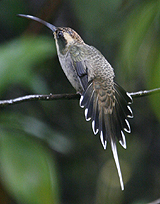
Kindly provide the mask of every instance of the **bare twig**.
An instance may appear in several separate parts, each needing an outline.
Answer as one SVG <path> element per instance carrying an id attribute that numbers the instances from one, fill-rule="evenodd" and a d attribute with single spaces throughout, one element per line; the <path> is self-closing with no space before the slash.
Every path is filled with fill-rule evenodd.
<path id="1" fill-rule="evenodd" d="M 4 100 L 0 100 L 0 107 L 4 107 L 4 106 L 16 104 L 28 101 L 34 101 L 43 100 L 47 101 L 48 100 L 57 100 L 64 99 L 62 100 L 67 99 L 67 100 L 74 99 L 79 99 L 80 97 L 80 95 L 78 94 L 56 94 L 52 95 L 54 94 L 51 94 L 47 95 L 28 95 L 20 97 L 14 99 Z"/>
<path id="2" fill-rule="evenodd" d="M 52 100 L 61 100 L 68 99 L 66 100 L 75 99 L 79 99 L 80 97 L 80 95 L 78 94 L 50 94 L 48 95 L 30 95 L 19 97 L 14 99 L 4 100 L 0 100 L 0 107 L 4 107 L 4 106 L 16 104 L 28 101 L 32 101 L 45 100 L 45 101 Z M 134 98 L 136 98 L 146 96 L 160 92 L 160 88 L 156 88 L 156 89 L 140 91 L 136 92 L 128 93 Z"/>
<path id="3" fill-rule="evenodd" d="M 129 93 L 132 97 L 133 98 L 135 98 L 147 96 L 152 94 L 156 94 L 156 93 L 160 92 L 160 88 L 155 88 L 157 89 L 147 90 L 141 91 Z"/>

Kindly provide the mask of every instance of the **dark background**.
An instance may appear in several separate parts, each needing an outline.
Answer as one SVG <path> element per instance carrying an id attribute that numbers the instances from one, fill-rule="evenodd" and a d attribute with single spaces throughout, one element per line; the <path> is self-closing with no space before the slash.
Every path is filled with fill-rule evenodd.
<path id="1" fill-rule="evenodd" d="M 117 172 L 109 144 L 106 151 L 103 150 L 99 137 L 93 135 L 90 122 L 86 122 L 84 118 L 84 110 L 80 108 L 78 100 L 69 100 L 34 102 L 29 102 L 1 108 L 0 113 L 0 203 L 5 204 L 45 204 L 63 204 L 94 204 L 144 204 L 160 198 L 160 94 L 135 99 L 132 107 L 135 118 L 130 120 L 132 134 L 126 134 L 127 144 L 127 151 L 118 144 L 119 157 L 126 190 L 121 191 Z M 94 0 L 90 1 L 80 0 L 63 1 L 59 0 L 0 0 L 0 100 L 9 99 L 31 94 L 68 93 L 75 93 L 60 67 L 56 53 L 55 44 L 51 31 L 38 23 L 16 17 L 18 13 L 35 15 L 57 26 L 69 26 L 78 32 L 85 42 L 98 48 L 112 65 L 116 74 L 115 80 L 128 92 L 132 92 L 160 87 L 160 1 L 156 0 L 149 1 L 137 0 Z"/>

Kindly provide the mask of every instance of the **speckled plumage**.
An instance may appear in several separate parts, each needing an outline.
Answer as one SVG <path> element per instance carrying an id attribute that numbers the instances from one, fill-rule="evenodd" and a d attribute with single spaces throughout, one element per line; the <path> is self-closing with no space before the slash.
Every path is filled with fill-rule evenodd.
<path id="1" fill-rule="evenodd" d="M 124 89 L 114 82 L 114 71 L 112 67 L 102 54 L 95 48 L 84 43 L 82 39 L 73 29 L 65 27 L 56 27 L 36 17 L 20 14 L 20 16 L 34 20 L 39 22 L 43 24 L 52 30 L 56 43 L 57 52 L 61 66 L 68 79 L 77 92 L 81 93 L 80 106 L 85 109 L 85 117 L 87 121 L 90 120 L 92 121 L 92 128 L 95 135 L 99 132 L 101 141 L 105 150 L 107 146 L 107 142 L 111 143 L 111 147 L 115 161 L 118 172 L 119 177 L 122 190 L 124 189 L 123 181 L 118 157 L 116 143 L 117 139 L 123 147 L 126 148 L 126 144 L 124 132 L 125 131 L 129 133 L 131 132 L 129 123 L 127 119 L 133 117 L 132 111 L 129 105 L 133 101 L 129 93 L 125 92 Z"/>
<path id="2" fill-rule="evenodd" d="M 57 51 L 60 63 L 62 68 L 73 87 L 81 94 L 80 105 L 83 108 L 85 108 L 85 117 L 87 121 L 90 120 L 92 121 L 92 128 L 95 135 L 99 132 L 101 141 L 105 150 L 107 146 L 107 140 L 111 145 L 111 147 L 115 161 L 118 172 L 119 177 L 122 190 L 124 189 L 123 181 L 117 152 L 116 141 L 116 137 L 121 145 L 126 149 L 126 144 L 125 137 L 123 131 L 130 132 L 130 126 L 127 118 L 133 116 L 131 109 L 128 104 L 132 102 L 131 96 L 127 93 L 118 85 L 114 81 L 114 71 L 112 67 L 105 58 L 95 47 L 87 45 L 76 32 L 69 28 L 63 28 L 58 28 L 54 35 L 56 42 Z M 60 29 L 62 29 L 62 32 L 69 33 L 64 35 L 65 40 L 66 38 L 66 43 L 63 49 L 59 45 L 60 38 L 57 35 Z"/>

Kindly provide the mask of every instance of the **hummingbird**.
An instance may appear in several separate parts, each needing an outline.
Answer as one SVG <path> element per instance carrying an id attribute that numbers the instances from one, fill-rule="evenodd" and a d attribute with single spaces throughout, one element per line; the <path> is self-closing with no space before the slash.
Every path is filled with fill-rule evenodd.
<path id="1" fill-rule="evenodd" d="M 18 16 L 36 21 L 44 25 L 49 28 L 52 32 L 55 40 L 58 57 L 62 68 L 66 76 L 74 88 L 75 88 L 76 92 L 80 94 L 80 107 L 84 108 L 85 117 L 86 121 L 91 121 L 93 132 L 95 135 L 99 132 L 100 139 L 104 149 L 106 149 L 108 143 L 110 143 L 118 174 L 120 181 L 121 189 L 124 190 L 124 186 L 117 150 L 117 140 L 126 150 L 126 143 L 124 131 L 130 134 L 131 130 L 128 118 L 133 118 L 133 113 L 131 109 L 130 105 L 133 101 L 131 95 L 127 92 L 119 85 L 114 81 L 115 76 L 114 71 L 112 67 L 103 55 L 96 48 L 85 43 L 78 33 L 72 29 L 68 27 L 57 27 L 37 17 L 29 15 L 22 14 L 18 14 Z"/>

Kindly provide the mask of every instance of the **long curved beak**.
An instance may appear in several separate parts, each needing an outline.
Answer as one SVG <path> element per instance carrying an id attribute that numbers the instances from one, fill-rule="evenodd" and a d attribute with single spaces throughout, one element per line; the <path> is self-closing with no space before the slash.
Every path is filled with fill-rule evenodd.
<path id="1" fill-rule="evenodd" d="M 58 29 L 53 25 L 37 17 L 29 15 L 21 14 L 17 14 L 18 17 L 21 17 L 33 20 L 38 22 L 44 25 L 50 29 L 50 31 L 51 29 L 53 33 Z"/>

